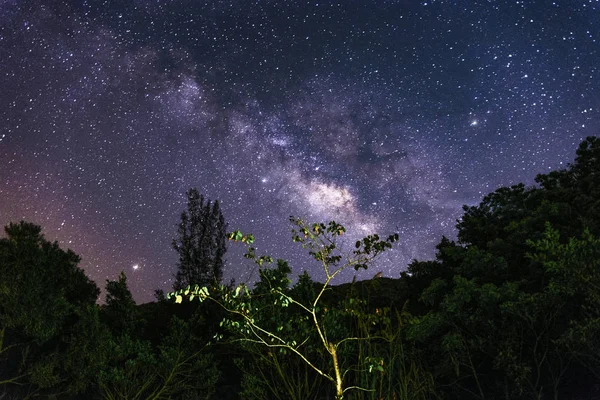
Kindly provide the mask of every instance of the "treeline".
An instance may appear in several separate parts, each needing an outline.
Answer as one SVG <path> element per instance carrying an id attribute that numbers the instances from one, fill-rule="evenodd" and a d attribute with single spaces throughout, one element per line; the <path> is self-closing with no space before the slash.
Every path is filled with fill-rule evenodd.
<path id="1" fill-rule="evenodd" d="M 156 302 L 136 306 L 128 288 L 125 273 L 106 283 L 105 304 L 98 305 L 99 288 L 77 267 L 80 257 L 44 239 L 38 226 L 26 223 L 9 224 L 0 245 L 0 395 L 6 398 L 157 399 L 490 399 L 600 399 L 600 142 L 592 136 L 579 145 L 575 162 L 566 169 L 536 176 L 536 186 L 519 185 L 499 189 L 485 197 L 477 207 L 465 207 L 455 242 L 442 237 L 434 261 L 413 261 L 399 279 L 377 278 L 335 286 L 338 271 L 348 268 L 367 268 L 373 259 L 403 238 L 370 236 L 360 240 L 349 254 L 340 253 L 336 244 L 345 237 L 345 228 L 337 223 L 311 224 L 292 218 L 292 245 L 301 245 L 323 268 L 327 281 L 315 282 L 304 272 L 292 286 L 288 263 L 255 253 L 253 237 L 237 231 L 225 236 L 225 224 L 217 203 L 206 202 L 195 190 L 188 191 L 188 209 L 182 215 L 174 247 L 179 255 L 175 291 L 167 296 L 158 293 Z M 256 262 L 260 280 L 252 287 L 221 283 L 225 238 L 247 247 L 246 257 Z"/>

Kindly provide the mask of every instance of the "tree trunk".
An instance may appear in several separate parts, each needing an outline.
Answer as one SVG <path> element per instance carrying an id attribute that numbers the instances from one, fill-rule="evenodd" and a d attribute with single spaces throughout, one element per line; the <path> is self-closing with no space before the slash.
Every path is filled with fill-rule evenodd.
<path id="1" fill-rule="evenodd" d="M 330 343 L 329 346 L 330 353 L 332 357 L 335 375 L 336 396 L 336 400 L 343 400 L 343 390 L 342 377 L 340 371 L 337 354 L 337 350 L 334 344 Z"/>

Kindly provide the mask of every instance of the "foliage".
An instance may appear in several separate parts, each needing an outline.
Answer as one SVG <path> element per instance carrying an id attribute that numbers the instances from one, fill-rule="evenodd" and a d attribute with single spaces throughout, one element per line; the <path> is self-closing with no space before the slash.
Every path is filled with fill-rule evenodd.
<path id="1" fill-rule="evenodd" d="M 178 237 L 172 241 L 172 245 L 179 257 L 178 264 L 178 270 L 175 277 L 174 290 L 195 284 L 202 286 L 220 283 L 222 279 L 224 260 L 226 249 L 226 225 L 218 202 L 205 201 L 204 196 L 200 195 L 196 189 L 190 189 L 187 193 L 187 210 L 182 213 L 178 227 Z"/>
<path id="2" fill-rule="evenodd" d="M 103 314 L 112 330 L 116 335 L 131 334 L 135 328 L 141 322 L 137 320 L 137 310 L 135 302 L 131 293 L 127 285 L 127 277 L 122 270 L 116 281 L 107 280 L 106 287 L 106 297 L 105 304 L 102 308 Z"/>
<path id="3" fill-rule="evenodd" d="M 303 399 L 342 397 L 355 400 L 394 399 L 582 399 L 600 396 L 597 386 L 600 368 L 600 140 L 589 137 L 578 147 L 576 161 L 565 169 L 536 177 L 536 186 L 516 185 L 489 193 L 478 205 L 466 207 L 458 225 L 458 241 L 441 238 L 434 260 L 414 260 L 398 279 L 381 278 L 333 286 L 335 279 L 345 268 L 366 269 L 375 257 L 390 248 L 398 235 L 380 239 L 376 234 L 356 242 L 348 254 L 340 250 L 348 235 L 339 223 L 311 224 L 292 218 L 292 241 L 301 244 L 321 267 L 326 281 L 315 283 L 305 271 L 293 285 L 288 263 L 255 252 L 254 237 L 235 230 L 227 238 L 247 246 L 246 257 L 258 265 L 259 279 L 253 287 L 218 284 L 225 246 L 224 222 L 217 206 L 191 191 L 189 209 L 182 215 L 179 240 L 174 241 L 180 257 L 179 285 L 194 274 L 205 283 L 181 287 L 167 299 L 158 291 L 156 303 L 135 305 L 124 272 L 106 285 L 106 303 L 97 305 L 98 289 L 77 266 L 80 257 L 44 239 L 39 226 L 23 222 L 6 226 L 6 238 L 0 240 L 0 397 L 20 398 L 184 399 L 188 398 Z M 202 237 L 202 231 L 216 227 L 211 237 L 221 237 L 222 245 Z"/>
<path id="4" fill-rule="evenodd" d="M 219 374 L 211 357 L 204 350 L 204 342 L 193 334 L 192 325 L 196 322 L 192 317 L 188 322 L 173 316 L 168 331 L 156 346 L 139 334 L 146 323 L 141 317 L 128 287 L 125 274 L 121 272 L 117 281 L 107 281 L 106 290 L 106 304 L 101 308 L 112 334 L 107 343 L 108 349 L 99 373 L 98 381 L 103 398 L 111 400 L 116 399 L 163 399 L 210 398 Z M 197 393 L 203 393 L 202 398 Z"/>
<path id="5" fill-rule="evenodd" d="M 218 376 L 218 372 L 211 357 L 204 353 L 194 337 L 191 333 L 187 322 L 174 318 L 171 327 L 169 334 L 158 347 L 158 352 L 154 351 L 149 342 L 133 338 L 127 335 L 122 336 L 112 343 L 111 354 L 113 355 L 108 366 L 101 372 L 99 383 L 103 393 L 103 398 L 108 400 L 119 399 L 143 399 L 152 400 L 177 398 L 182 399 L 210 399 L 213 393 Z"/>
<path id="6" fill-rule="evenodd" d="M 290 357 L 289 354 L 275 351 L 265 351 L 263 346 L 252 343 L 244 343 L 243 347 L 248 355 L 246 359 L 237 359 L 236 364 L 243 372 L 243 378 L 241 383 L 242 389 L 240 396 L 245 399 L 252 399 L 261 400 L 267 398 L 298 400 L 315 398 L 324 391 L 321 380 L 308 364 L 298 357 Z M 326 361 L 322 360 L 319 366 L 324 367 Z"/>
<path id="7" fill-rule="evenodd" d="M 547 292 L 560 299 L 562 305 L 569 314 L 569 324 L 565 327 L 557 341 L 566 359 L 573 358 L 590 370 L 596 377 L 600 378 L 600 241 L 586 229 L 579 238 L 570 238 L 567 243 L 561 243 L 559 232 L 547 224 L 544 240 L 528 243 L 532 248 L 532 253 L 528 255 L 531 259 L 542 263 L 549 277 Z"/>
<path id="8" fill-rule="evenodd" d="M 227 311 L 229 315 L 222 321 L 222 325 L 236 333 L 242 341 L 258 344 L 282 354 L 294 354 L 321 376 L 333 384 L 336 398 L 341 399 L 349 389 L 368 390 L 344 383 L 345 370 L 338 356 L 339 347 L 348 342 L 371 339 L 371 333 L 365 337 L 348 336 L 348 332 L 340 321 L 348 316 L 349 312 L 326 308 L 321 303 L 322 296 L 336 276 L 347 268 L 366 269 L 371 261 L 386 250 L 392 247 L 392 243 L 398 240 L 397 233 L 383 240 L 377 235 L 370 235 L 355 243 L 355 250 L 348 254 L 342 254 L 338 249 L 337 239 L 345 233 L 345 227 L 332 221 L 328 224 L 307 224 L 302 219 L 290 218 L 292 225 L 292 240 L 301 244 L 315 260 L 319 262 L 325 275 L 325 281 L 312 299 L 307 302 L 301 302 L 292 297 L 287 276 L 290 270 L 286 262 L 278 260 L 275 268 L 265 268 L 274 260 L 269 256 L 258 256 L 251 245 L 255 238 L 237 231 L 230 234 L 229 239 L 240 241 L 249 246 L 245 257 L 254 261 L 259 268 L 260 280 L 253 292 L 244 283 L 231 290 L 224 287 L 190 287 L 169 294 L 180 303 L 184 295 L 191 300 L 197 297 L 200 301 L 211 300 Z M 320 365 L 319 359 L 310 357 L 315 353 L 325 355 L 328 361 L 327 369 Z"/>
<path id="9" fill-rule="evenodd" d="M 437 248 L 436 261 L 414 261 L 402 278 L 407 284 L 412 311 L 416 316 L 409 325 L 408 338 L 415 343 L 423 361 L 433 373 L 439 388 L 452 397 L 471 398 L 493 398 L 498 395 L 508 398 L 563 398 L 563 393 L 589 389 L 600 364 L 598 353 L 599 276 L 597 235 L 599 226 L 600 164 L 600 143 L 597 138 L 588 138 L 579 146 L 575 163 L 566 169 L 535 177 L 539 186 L 527 187 L 522 184 L 499 189 L 485 197 L 478 206 L 464 207 L 465 213 L 458 223 L 458 244 L 444 238 Z"/>
<path id="10" fill-rule="evenodd" d="M 95 284 L 85 276 L 82 270 L 76 267 L 80 259 L 72 250 L 65 251 L 59 248 L 58 243 L 50 243 L 43 238 L 40 226 L 22 222 L 18 224 L 11 224 L 5 228 L 7 239 L 0 239 L 0 325 L 10 329 L 20 329 L 26 335 L 33 338 L 40 343 L 52 337 L 60 331 L 61 325 L 76 307 L 92 304 L 96 301 L 99 291 Z"/>
<path id="11" fill-rule="evenodd" d="M 351 379 L 361 386 L 375 389 L 370 391 L 358 391 L 351 393 L 350 399 L 370 400 L 387 399 L 408 400 L 425 400 L 435 397 L 434 384 L 432 375 L 423 369 L 419 359 L 412 354 L 412 348 L 404 337 L 405 325 L 412 317 L 404 306 L 400 311 L 389 307 L 375 307 L 374 312 L 369 311 L 369 295 L 364 298 L 360 298 L 349 295 L 341 305 L 345 307 L 351 307 L 352 313 L 357 316 L 354 329 L 357 336 L 368 336 L 374 325 L 378 320 L 382 322 L 377 336 L 368 341 L 358 341 L 352 342 L 347 346 L 345 358 L 354 362 L 354 367 L 348 372 Z M 378 285 L 371 282 L 370 286 L 374 291 L 378 290 Z"/>
<path id="12" fill-rule="evenodd" d="M 0 240 L 0 338 L 0 357 L 4 357 L 0 371 L 0 385 L 10 385 L 9 391 L 22 398 L 63 393 L 79 393 L 90 385 L 89 375 L 78 368 L 70 357 L 83 346 L 81 329 L 94 329 L 86 323 L 93 324 L 93 306 L 99 293 L 98 289 L 77 266 L 79 258 L 73 251 L 60 249 L 57 242 L 51 243 L 45 239 L 39 226 L 22 221 L 18 224 L 9 224 L 5 229 L 7 237 Z M 90 365 L 94 362 L 84 354 L 79 354 L 81 361 Z"/>
<path id="13" fill-rule="evenodd" d="M 155 345 L 142 337 L 144 322 L 140 317 L 123 272 L 116 281 L 107 281 L 106 304 L 101 307 L 95 304 L 99 290 L 77 266 L 79 258 L 74 252 L 61 250 L 57 243 L 49 243 L 41 234 L 41 227 L 22 222 L 6 227 L 7 238 L 0 241 L 0 392 L 22 399 L 37 397 L 50 398 L 97 398 L 99 394 L 106 399 L 142 398 L 146 399 L 197 398 L 200 392 L 206 399 L 212 395 L 218 375 L 214 361 L 204 350 L 204 342 L 193 335 L 189 322 L 174 319 L 165 336 Z"/>

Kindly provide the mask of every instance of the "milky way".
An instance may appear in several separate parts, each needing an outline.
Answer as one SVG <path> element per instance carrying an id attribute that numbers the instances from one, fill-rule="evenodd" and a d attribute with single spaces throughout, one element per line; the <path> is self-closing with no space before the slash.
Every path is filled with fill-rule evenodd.
<path id="1" fill-rule="evenodd" d="M 371 233 L 400 233 L 401 242 L 395 250 L 357 278 L 366 278 L 381 270 L 388 277 L 397 277 L 411 259 L 429 259 L 442 235 L 453 237 L 462 204 L 475 204 L 491 190 L 520 182 L 532 183 L 536 174 L 564 167 L 572 161 L 577 144 L 588 135 L 598 134 L 600 102 L 600 8 L 597 1 L 343 1 L 339 2 L 140 0 L 55 2 L 11 0 L 0 2 L 0 224 L 23 219 L 42 225 L 46 237 L 76 251 L 82 258 L 81 267 L 101 286 L 125 269 L 136 301 L 150 301 L 156 288 L 170 289 L 177 255 L 171 248 L 179 213 L 185 209 L 185 191 L 194 186 L 207 197 L 220 200 L 229 228 L 253 232 L 259 251 L 290 260 L 295 274 L 307 269 L 316 279 L 323 275 L 289 240 L 289 215 L 325 222 L 333 219 L 346 225 L 351 238 Z M 225 279 L 252 280 L 251 268 L 241 259 L 241 249 L 231 247 Z"/>

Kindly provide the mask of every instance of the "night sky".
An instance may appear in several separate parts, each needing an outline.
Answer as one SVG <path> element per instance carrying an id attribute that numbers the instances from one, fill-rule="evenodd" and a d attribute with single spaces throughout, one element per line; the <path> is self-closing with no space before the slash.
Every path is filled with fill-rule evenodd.
<path id="1" fill-rule="evenodd" d="M 401 244 L 357 279 L 369 278 L 378 272 L 396 278 L 411 259 L 430 259 L 441 236 L 456 237 L 455 224 L 463 204 L 474 205 L 495 188 L 523 182 L 531 184 L 536 174 L 565 167 L 572 161 L 579 141 L 599 132 L 600 94 L 600 5 L 598 1 L 411 1 L 284 1 L 264 0 L 198 1 L 194 0 L 36 1 L 1 0 L 0 11 L 0 225 L 24 219 L 42 225 L 45 236 L 82 255 L 81 268 L 102 287 L 124 269 L 137 302 L 151 301 L 156 287 L 170 290 L 177 256 L 171 245 L 180 213 L 185 209 L 185 190 L 194 187 L 211 199 L 220 199 L 229 228 L 254 233 L 259 252 L 290 260 L 295 275 L 306 269 L 316 280 L 323 276 L 317 265 L 290 242 L 288 216 L 301 216 L 312 222 L 335 220 L 346 225 L 351 239 L 373 232 L 400 234 Z M 238 246 L 230 246 L 225 277 L 244 281 L 256 278 Z M 353 279 L 350 270 L 340 281 Z"/>

